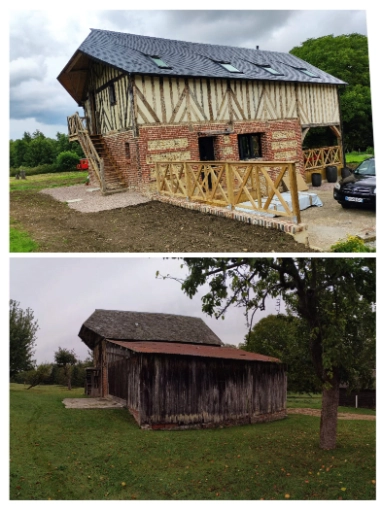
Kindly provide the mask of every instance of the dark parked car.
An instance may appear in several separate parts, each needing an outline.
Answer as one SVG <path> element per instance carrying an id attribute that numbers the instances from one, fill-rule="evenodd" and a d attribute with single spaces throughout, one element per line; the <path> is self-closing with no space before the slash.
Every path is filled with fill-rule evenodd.
<path id="1" fill-rule="evenodd" d="M 348 208 L 354 205 L 365 205 L 375 207 L 376 201 L 376 183 L 375 162 L 375 158 L 373 157 L 363 161 L 354 171 L 353 171 L 346 177 L 337 183 L 335 185 L 333 192 L 334 199 L 338 201 L 341 204 L 343 208 Z"/>

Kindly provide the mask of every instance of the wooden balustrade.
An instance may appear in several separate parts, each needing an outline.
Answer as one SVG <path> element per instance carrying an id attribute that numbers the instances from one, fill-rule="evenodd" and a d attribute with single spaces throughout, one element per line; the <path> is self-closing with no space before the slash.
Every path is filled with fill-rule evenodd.
<path id="1" fill-rule="evenodd" d="M 298 196 L 295 164 L 290 162 L 243 162 L 211 161 L 207 162 L 193 161 L 179 162 L 156 162 L 157 190 L 161 194 L 173 197 L 178 197 L 222 207 L 228 207 L 245 211 L 275 214 L 275 206 L 271 203 L 274 198 L 278 199 L 284 210 L 277 210 L 277 216 L 284 216 L 293 218 L 296 223 L 301 223 Z M 292 208 L 287 202 L 281 192 L 283 178 L 288 178 L 292 202 Z"/>
<path id="2" fill-rule="evenodd" d="M 306 171 L 321 169 L 325 168 L 329 165 L 333 165 L 338 166 L 343 164 L 343 160 L 341 148 L 340 146 L 334 146 L 330 147 L 326 147 L 305 150 L 303 151 L 304 157 L 304 165 Z"/>

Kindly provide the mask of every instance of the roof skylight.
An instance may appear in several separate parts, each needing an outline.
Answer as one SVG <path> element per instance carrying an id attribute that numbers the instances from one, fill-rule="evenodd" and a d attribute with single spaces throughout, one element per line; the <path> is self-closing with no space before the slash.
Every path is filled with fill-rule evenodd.
<path id="1" fill-rule="evenodd" d="M 148 55 L 148 56 L 159 68 L 164 69 L 171 69 L 171 68 L 161 57 L 154 55 Z"/>
<path id="2" fill-rule="evenodd" d="M 232 63 L 226 62 L 217 62 L 228 71 L 234 73 L 238 73 L 242 74 L 242 72 L 240 71 L 231 64 Z"/>
<path id="3" fill-rule="evenodd" d="M 281 76 L 284 75 L 269 65 L 265 65 L 255 64 L 259 67 L 263 69 L 273 75 L 277 76 Z"/>
<path id="4" fill-rule="evenodd" d="M 312 72 L 308 70 L 305 68 L 294 68 L 297 70 L 301 72 L 310 77 L 316 78 L 320 77 L 318 76 Z"/>

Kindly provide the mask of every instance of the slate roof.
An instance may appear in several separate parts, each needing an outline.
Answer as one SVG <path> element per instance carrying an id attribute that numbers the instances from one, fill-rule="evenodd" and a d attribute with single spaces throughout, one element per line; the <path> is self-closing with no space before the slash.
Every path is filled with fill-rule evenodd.
<path id="1" fill-rule="evenodd" d="M 97 309 L 82 325 L 79 335 L 86 345 L 92 349 L 98 341 L 105 338 L 114 340 L 131 341 L 148 341 L 202 344 L 219 346 L 223 344 L 214 332 L 199 318 L 185 316 L 155 313 L 107 310 Z"/>
<path id="2" fill-rule="evenodd" d="M 148 353 L 191 356 L 226 359 L 230 359 L 247 361 L 275 362 L 280 363 L 279 359 L 255 353 L 248 352 L 240 349 L 207 345 L 199 345 L 179 343 L 155 342 L 127 342 L 108 340 L 112 343 L 139 353 Z"/>
<path id="3" fill-rule="evenodd" d="M 90 33 L 66 67 L 70 66 L 70 62 L 75 58 L 79 51 L 92 58 L 120 69 L 128 73 L 179 76 L 278 81 L 285 81 L 342 85 L 344 82 L 324 72 L 304 61 L 288 53 L 266 51 L 253 49 L 199 43 L 195 43 L 115 32 L 105 30 L 91 29 Z M 148 55 L 161 57 L 172 69 L 161 69 L 150 59 Z M 225 70 L 217 61 L 229 62 L 243 74 L 233 73 Z M 271 74 L 259 66 L 268 64 L 283 75 L 281 76 Z M 315 74 L 317 78 L 310 77 L 295 68 L 305 68 Z"/>

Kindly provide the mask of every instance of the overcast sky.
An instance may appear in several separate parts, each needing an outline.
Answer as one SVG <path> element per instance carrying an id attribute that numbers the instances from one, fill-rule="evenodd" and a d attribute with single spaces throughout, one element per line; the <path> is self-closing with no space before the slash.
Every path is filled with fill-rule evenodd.
<path id="1" fill-rule="evenodd" d="M 97 309 L 121 310 L 185 315 L 202 318 L 224 343 L 239 345 L 248 331 L 242 309 L 234 308 L 229 312 L 224 320 L 211 318 L 201 312 L 201 296 L 206 292 L 201 292 L 191 300 L 181 290 L 179 283 L 173 280 L 156 279 L 156 270 L 165 275 L 184 277 L 187 273 L 186 268 L 181 269 L 181 260 L 157 258 L 134 258 L 76 257 L 54 258 L 38 257 L 30 258 L 24 257 L 10 259 L 10 298 L 19 302 L 22 309 L 31 308 L 40 326 L 37 335 L 37 345 L 35 357 L 38 363 L 53 362 L 55 351 L 60 347 L 74 350 L 81 359 L 85 359 L 89 351 L 78 335 L 81 325 Z M 254 322 L 271 313 L 275 313 L 275 303 L 270 301 L 265 312 L 259 312 Z"/>
<path id="2" fill-rule="evenodd" d="M 22 138 L 24 131 L 34 132 L 37 128 L 47 136 L 54 137 L 57 131 L 67 133 L 66 117 L 81 109 L 59 83 L 56 78 L 92 28 L 196 42 L 221 44 L 253 48 L 257 46 L 265 50 L 288 52 L 309 38 L 354 33 L 367 34 L 367 25 L 377 21 L 368 7 L 370 1 L 358 2 L 346 1 L 347 9 L 353 9 L 353 4 L 369 10 L 240 10 L 236 11 L 218 10 L 107 10 L 86 10 L 89 2 L 82 2 L 79 10 L 79 2 L 67 1 L 59 5 L 55 2 L 53 10 L 27 10 L 30 5 L 37 9 L 41 2 L 26 3 L 15 0 L 12 4 L 13 9 L 22 5 L 24 10 L 10 10 L 10 139 Z M 321 8 L 337 6 L 332 2 L 323 1 L 318 4 Z M 136 3 L 140 8 L 158 4 L 142 1 Z M 173 6 L 176 2 L 160 2 L 161 7 Z M 113 0 L 102 4 L 112 7 L 119 4 Z M 288 7 L 293 8 L 302 2 L 288 2 Z M 200 5 L 210 8 L 215 2 L 204 2 Z M 266 2 L 268 8 L 281 3 Z M 201 3 L 192 2 L 193 9 Z M 239 7 L 251 5 L 240 2 Z M 123 1 L 124 7 L 131 4 Z"/>

